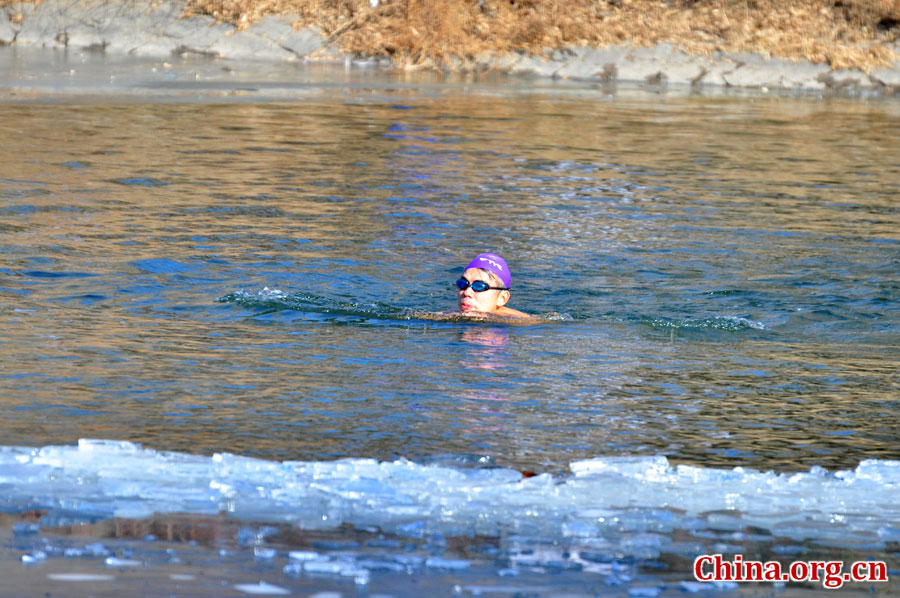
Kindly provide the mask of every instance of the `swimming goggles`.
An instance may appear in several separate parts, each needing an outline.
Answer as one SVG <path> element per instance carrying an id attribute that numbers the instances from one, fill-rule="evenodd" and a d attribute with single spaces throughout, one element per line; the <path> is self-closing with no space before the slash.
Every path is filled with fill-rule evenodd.
<path id="1" fill-rule="evenodd" d="M 489 290 L 509 290 L 504 287 L 494 287 L 485 282 L 480 280 L 476 280 L 470 283 L 467 279 L 461 277 L 456 281 L 456 285 L 460 290 L 464 291 L 471 286 L 472 290 L 477 293 Z"/>

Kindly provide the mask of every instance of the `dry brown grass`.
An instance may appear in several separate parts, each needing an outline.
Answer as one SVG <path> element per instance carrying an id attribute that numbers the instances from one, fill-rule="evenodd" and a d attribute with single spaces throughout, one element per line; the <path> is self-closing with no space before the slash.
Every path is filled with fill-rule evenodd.
<path id="1" fill-rule="evenodd" d="M 410 66 L 446 65 L 451 58 L 470 60 L 483 51 L 518 51 L 537 53 L 572 45 L 601 46 L 626 42 L 646 46 L 668 41 L 692 53 L 755 51 L 788 59 L 805 59 L 839 68 L 870 68 L 890 63 L 895 57 L 891 44 L 900 38 L 900 0 L 446 0 L 382 0 L 373 8 L 367 0 L 189 0 L 189 10 L 241 25 L 270 13 L 296 15 L 299 25 L 317 25 L 345 51 L 370 55 L 388 55 Z"/>
<path id="2" fill-rule="evenodd" d="M 318 25 L 341 50 L 364 55 L 388 55 L 408 66 L 446 66 L 455 60 L 470 61 L 481 52 L 519 51 L 537 54 L 572 45 L 602 46 L 624 43 L 649 46 L 667 41 L 691 53 L 754 51 L 791 60 L 806 59 L 836 68 L 860 68 L 867 71 L 895 60 L 894 45 L 900 38 L 900 0 L 380 0 L 374 8 L 368 0 L 188 0 L 186 14 L 206 14 L 242 27 L 270 13 L 295 17 L 297 26 Z"/>

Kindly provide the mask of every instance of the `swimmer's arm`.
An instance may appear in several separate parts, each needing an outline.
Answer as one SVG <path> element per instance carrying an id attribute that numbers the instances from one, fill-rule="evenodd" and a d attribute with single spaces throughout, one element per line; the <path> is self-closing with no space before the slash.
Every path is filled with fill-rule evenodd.
<path id="1" fill-rule="evenodd" d="M 511 318 L 528 319 L 532 318 L 531 315 L 508 307 L 502 306 L 494 313 L 499 316 Z"/>
<path id="2" fill-rule="evenodd" d="M 504 307 L 492 313 L 472 311 L 466 312 L 414 312 L 413 317 L 423 319 L 441 321 L 490 321 L 498 318 L 502 319 L 529 320 L 535 319 L 534 316 L 514 309 Z"/>

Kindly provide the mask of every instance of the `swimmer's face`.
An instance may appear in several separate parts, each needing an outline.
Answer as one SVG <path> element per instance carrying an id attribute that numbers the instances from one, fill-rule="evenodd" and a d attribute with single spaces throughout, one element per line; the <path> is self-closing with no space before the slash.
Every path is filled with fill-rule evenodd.
<path id="1" fill-rule="evenodd" d="M 457 290 L 458 307 L 461 312 L 479 312 L 490 313 L 496 311 L 508 302 L 510 295 L 508 290 L 487 290 L 477 293 L 469 286 L 466 290 Z M 477 268 L 466 269 L 462 277 L 471 283 L 477 280 L 483 281 L 491 286 L 503 286 L 497 277 L 492 277 L 488 271 Z"/>

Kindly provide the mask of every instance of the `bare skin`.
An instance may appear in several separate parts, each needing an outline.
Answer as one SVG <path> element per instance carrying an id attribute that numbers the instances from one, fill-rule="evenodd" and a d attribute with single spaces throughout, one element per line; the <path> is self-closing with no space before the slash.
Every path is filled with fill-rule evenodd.
<path id="1" fill-rule="evenodd" d="M 510 298 L 510 292 L 506 290 L 497 290 L 493 289 L 476 293 L 470 286 L 466 289 L 457 291 L 458 308 L 465 316 L 482 317 L 494 317 L 524 319 L 532 318 L 529 314 L 510 308 L 506 306 Z M 487 271 L 477 268 L 468 268 L 461 276 L 471 283 L 475 281 L 480 280 L 494 287 L 496 282 L 492 280 Z"/>

